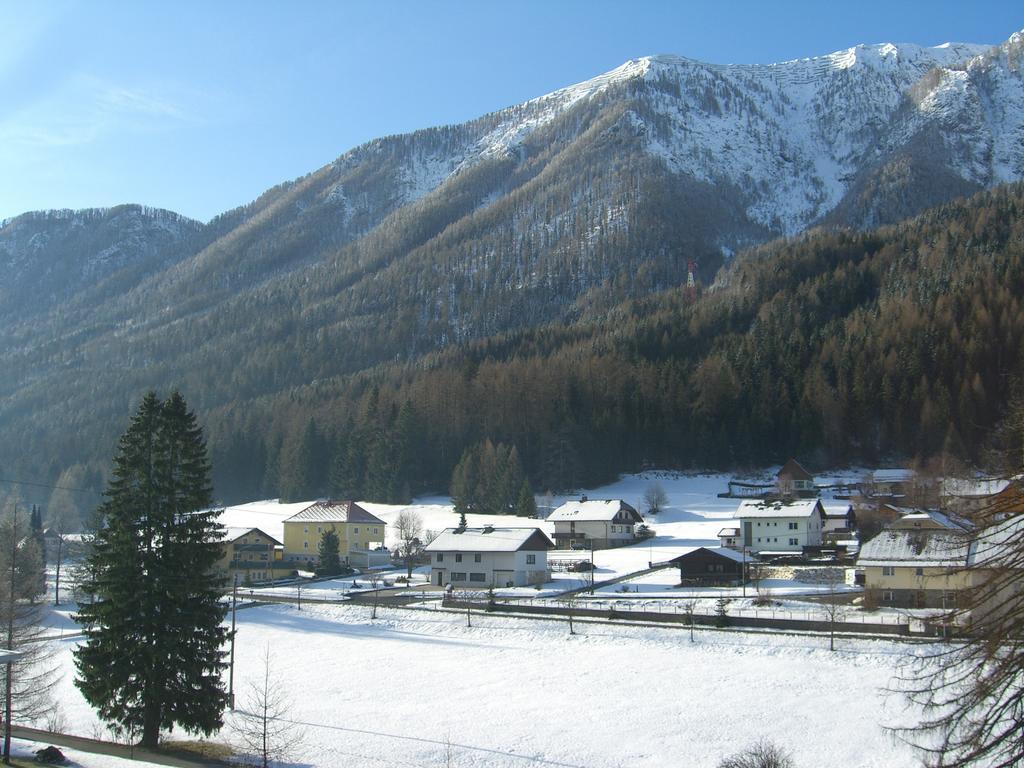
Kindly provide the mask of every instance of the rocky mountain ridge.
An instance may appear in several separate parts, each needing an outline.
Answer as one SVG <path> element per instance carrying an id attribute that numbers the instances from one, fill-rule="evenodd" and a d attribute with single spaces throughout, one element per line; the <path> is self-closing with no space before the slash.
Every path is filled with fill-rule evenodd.
<path id="1" fill-rule="evenodd" d="M 182 386 L 201 408 L 216 408 L 422 355 L 448 346 L 552 322 L 564 323 L 684 282 L 694 260 L 701 280 L 709 283 L 722 261 L 745 247 L 820 226 L 865 228 L 895 222 L 958 196 L 1024 177 L 1024 35 L 1017 33 L 1000 46 L 873 45 L 774 65 L 713 65 L 669 55 L 635 59 L 603 75 L 466 123 L 382 138 L 348 151 L 334 162 L 203 224 L 166 212 L 128 205 L 101 211 L 25 214 L 0 225 L 0 425 L 38 445 L 52 445 L 52 431 L 77 423 L 82 444 L 67 444 L 55 461 L 64 465 L 111 433 L 132 400 L 148 387 Z M 0 450 L 0 463 L 19 459 Z"/>

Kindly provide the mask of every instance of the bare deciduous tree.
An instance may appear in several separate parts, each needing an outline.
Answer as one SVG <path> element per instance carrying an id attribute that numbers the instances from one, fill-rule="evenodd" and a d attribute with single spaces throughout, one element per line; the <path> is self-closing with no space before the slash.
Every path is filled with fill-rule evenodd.
<path id="1" fill-rule="evenodd" d="M 26 521 L 19 521 L 17 513 L 13 512 L 0 528 L 0 630 L 3 646 L 20 654 L 17 661 L 0 665 L 0 685 L 5 694 L 5 725 L 9 726 L 14 718 L 29 723 L 44 720 L 52 706 L 52 690 L 59 680 L 57 666 L 54 660 L 54 647 L 44 639 L 42 604 L 35 602 L 43 559 L 35 540 L 22 534 L 28 527 Z M 3 756 L 4 762 L 10 762 L 10 731 L 8 726 L 5 730 Z"/>
<path id="2" fill-rule="evenodd" d="M 682 605 L 683 613 L 689 627 L 690 642 L 694 642 L 694 627 L 695 621 L 696 599 L 691 598 L 683 601 Z"/>
<path id="3" fill-rule="evenodd" d="M 840 578 L 838 569 L 829 569 L 828 589 L 822 604 L 824 613 L 829 624 L 830 644 L 830 651 L 835 651 L 835 632 L 837 622 L 842 621 L 847 610 L 841 601 Z"/>
<path id="4" fill-rule="evenodd" d="M 1020 684 L 1024 673 L 1024 515 L 1020 515 L 1020 498 L 994 504 L 976 515 L 977 532 L 971 545 L 971 561 L 959 570 L 959 576 L 973 583 L 958 594 L 955 604 L 938 619 L 946 626 L 957 628 L 960 638 L 906 661 L 900 671 L 897 688 L 923 709 L 921 721 L 897 731 L 923 751 L 928 765 L 938 768 L 966 768 L 980 765 L 1003 767 L 1024 765 L 1024 687 Z"/>
<path id="5" fill-rule="evenodd" d="M 416 563 L 423 553 L 424 545 L 423 540 L 424 536 L 422 515 L 411 509 L 403 509 L 396 518 L 394 525 L 399 539 L 398 554 L 407 569 L 407 579 L 411 579 L 413 569 Z"/>
<path id="6" fill-rule="evenodd" d="M 665 506 L 668 502 L 667 494 L 659 483 L 656 482 L 647 487 L 643 498 L 649 514 L 658 514 Z"/>
<path id="7" fill-rule="evenodd" d="M 270 763 L 288 759 L 295 751 L 302 738 L 302 734 L 296 723 L 285 719 L 292 705 L 283 686 L 271 675 L 271 659 L 269 648 L 265 648 L 262 659 L 263 663 L 260 675 L 251 682 L 232 723 L 232 727 L 242 748 L 255 758 L 255 764 L 263 768 L 268 768 Z"/>
<path id="8" fill-rule="evenodd" d="M 742 751 L 724 759 L 718 764 L 718 768 L 793 768 L 794 764 L 791 755 L 784 749 L 766 740 L 760 740 Z"/>

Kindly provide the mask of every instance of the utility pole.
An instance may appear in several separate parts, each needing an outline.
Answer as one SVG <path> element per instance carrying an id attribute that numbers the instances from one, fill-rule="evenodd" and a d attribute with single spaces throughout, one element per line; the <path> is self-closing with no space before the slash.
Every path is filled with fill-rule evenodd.
<path id="1" fill-rule="evenodd" d="M 232 594 L 232 624 L 230 638 L 229 688 L 228 695 L 230 709 L 234 710 L 235 699 L 233 691 L 234 666 L 235 656 L 236 617 L 237 601 L 238 573 L 234 574 Z"/>

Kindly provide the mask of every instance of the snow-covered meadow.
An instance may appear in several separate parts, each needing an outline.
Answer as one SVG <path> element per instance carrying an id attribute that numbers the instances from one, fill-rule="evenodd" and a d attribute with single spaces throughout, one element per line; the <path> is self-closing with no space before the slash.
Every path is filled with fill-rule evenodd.
<path id="1" fill-rule="evenodd" d="M 432 766 L 601 768 L 678 766 L 707 767 L 759 737 L 767 737 L 793 751 L 797 766 L 837 765 L 846 768 L 916 766 L 913 750 L 891 738 L 882 727 L 907 718 L 901 699 L 884 694 L 898 659 L 916 647 L 882 640 L 842 640 L 836 653 L 829 653 L 827 639 L 698 629 L 693 644 L 686 630 L 585 624 L 571 637 L 565 621 L 537 621 L 485 614 L 473 614 L 471 628 L 462 613 L 382 609 L 374 622 L 365 606 L 279 606 L 252 608 L 238 613 L 236 690 L 242 702 L 248 683 L 261 674 L 263 653 L 269 649 L 274 676 L 293 699 L 288 715 L 305 731 L 293 765 Z M 88 736 L 100 732 L 94 716 L 72 685 L 71 640 L 65 640 L 61 652 L 68 671 L 62 683 L 61 705 L 70 730 Z"/>

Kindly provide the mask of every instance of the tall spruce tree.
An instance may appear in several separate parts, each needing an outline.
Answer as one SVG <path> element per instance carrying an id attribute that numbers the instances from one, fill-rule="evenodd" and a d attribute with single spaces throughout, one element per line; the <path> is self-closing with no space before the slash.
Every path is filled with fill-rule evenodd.
<path id="1" fill-rule="evenodd" d="M 331 576 L 341 574 L 343 569 L 340 557 L 340 544 L 338 535 L 334 529 L 330 528 L 322 532 L 318 548 L 319 556 L 319 563 L 316 571 L 318 575 Z"/>
<path id="2" fill-rule="evenodd" d="M 87 640 L 75 653 L 78 676 L 75 683 L 102 718 L 146 747 L 156 747 L 160 732 L 178 726 L 189 732 L 209 734 L 219 728 L 227 697 L 220 673 L 226 666 L 222 649 L 227 633 L 222 623 L 226 608 L 219 601 L 223 585 L 213 568 L 218 559 L 217 526 L 211 507 L 210 467 L 201 429 L 177 391 L 162 403 L 152 391 L 146 395 L 119 444 L 110 482 L 98 511 L 100 522 L 88 559 L 83 589 L 90 599 L 77 614 Z"/>

